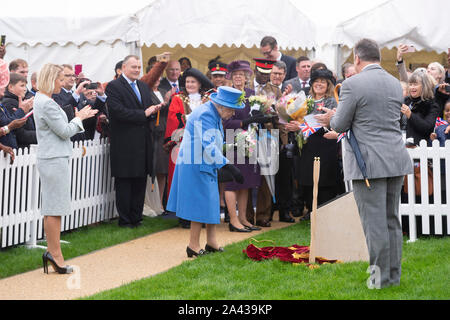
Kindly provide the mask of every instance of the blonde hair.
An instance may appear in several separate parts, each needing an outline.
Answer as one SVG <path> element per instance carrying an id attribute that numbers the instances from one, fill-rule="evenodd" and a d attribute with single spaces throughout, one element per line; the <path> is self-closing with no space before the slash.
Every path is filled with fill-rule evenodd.
<path id="1" fill-rule="evenodd" d="M 59 75 L 63 71 L 63 67 L 59 65 L 49 63 L 45 64 L 39 72 L 37 78 L 37 89 L 42 92 L 49 95 L 53 94 L 55 87 L 55 82 Z"/>
<path id="2" fill-rule="evenodd" d="M 427 68 L 434 67 L 439 70 L 440 77 L 439 80 L 435 79 L 438 85 L 444 82 L 445 76 L 445 69 L 440 63 L 436 62 L 433 62 L 429 64 Z"/>
<path id="3" fill-rule="evenodd" d="M 423 85 L 422 86 L 421 100 L 425 101 L 426 100 L 433 99 L 434 97 L 434 86 L 435 86 L 433 77 L 427 74 L 426 69 L 422 68 L 417 68 L 412 74 L 409 79 L 409 84 L 415 83 L 419 83 Z"/>

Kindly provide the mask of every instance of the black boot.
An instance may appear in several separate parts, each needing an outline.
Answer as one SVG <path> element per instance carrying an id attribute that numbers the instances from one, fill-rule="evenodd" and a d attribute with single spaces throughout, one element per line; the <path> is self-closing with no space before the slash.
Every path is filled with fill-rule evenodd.
<path id="1" fill-rule="evenodd" d="M 280 208 L 279 213 L 279 221 L 281 222 L 294 223 L 295 221 L 290 215 L 288 210 L 281 210 Z"/>

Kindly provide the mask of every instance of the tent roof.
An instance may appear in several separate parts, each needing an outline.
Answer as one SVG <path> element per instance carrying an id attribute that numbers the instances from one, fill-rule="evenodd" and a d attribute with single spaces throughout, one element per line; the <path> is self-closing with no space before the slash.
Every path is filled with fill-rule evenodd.
<path id="1" fill-rule="evenodd" d="M 259 45 L 262 38 L 267 35 L 271 35 L 276 38 L 279 46 L 283 48 L 312 48 L 315 44 L 315 27 L 313 22 L 288 0 L 281 0 L 274 2 L 264 2 L 256 0 L 248 0 L 244 1 L 238 0 L 191 0 L 182 2 L 174 0 L 158 0 L 138 13 L 142 45 L 149 46 L 153 44 L 160 46 L 167 44 L 172 47 L 179 44 L 183 47 L 190 45 L 196 47 L 203 45 L 209 47 L 214 44 L 231 46 L 232 45 L 250 47 Z"/>
<path id="2" fill-rule="evenodd" d="M 130 42 L 139 40 L 138 24 L 134 13 L 155 0 L 135 0 L 118 6 L 108 0 L 37 0 L 25 0 L 20 2 L 8 0 L 1 2 L 0 32 L 6 35 L 7 43 L 17 46 L 24 44 L 32 46 L 39 44 L 47 46 L 56 43 L 63 46 L 69 43 L 80 45 L 86 42 L 96 44 L 102 41 L 112 43 L 120 39 L 126 42 Z"/>
<path id="3" fill-rule="evenodd" d="M 334 35 L 334 43 L 347 45 L 349 47 L 353 47 L 356 42 L 362 38 L 369 38 L 378 42 L 381 47 L 391 48 L 397 46 L 401 43 L 412 44 L 419 50 L 423 50 L 443 52 L 450 48 L 450 26 L 447 22 L 450 9 L 450 2 L 447 0 L 390 0 L 374 8 L 361 14 L 338 25 Z"/>

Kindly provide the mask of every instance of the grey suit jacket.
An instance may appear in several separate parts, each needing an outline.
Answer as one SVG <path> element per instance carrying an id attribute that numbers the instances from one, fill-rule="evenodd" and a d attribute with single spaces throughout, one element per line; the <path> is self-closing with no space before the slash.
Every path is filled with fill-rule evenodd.
<path id="1" fill-rule="evenodd" d="M 284 92 L 284 91 L 289 84 L 291 84 L 293 89 L 292 91 L 293 93 L 297 93 L 303 90 L 307 96 L 309 93 L 309 87 L 303 88 L 302 87 L 298 77 L 295 77 L 295 78 L 285 81 L 282 86 L 282 92 Z"/>
<path id="2" fill-rule="evenodd" d="M 43 94 L 38 92 L 35 97 L 33 105 L 34 111 L 34 117 L 36 128 L 36 132 L 38 144 L 37 158 L 46 159 L 60 157 L 70 157 L 72 154 L 72 143 L 70 138 L 77 133 L 83 132 L 84 130 L 81 120 L 76 117 L 69 122 L 68 121 L 66 114 L 60 106 L 52 99 Z"/>
<path id="3" fill-rule="evenodd" d="M 361 73 L 344 81 L 340 93 L 339 103 L 336 113 L 331 121 L 331 127 L 339 133 L 345 132 L 351 128 L 357 141 L 366 164 L 369 179 L 402 176 L 413 172 L 412 161 L 405 147 L 400 128 L 401 107 L 403 102 L 402 88 L 398 80 L 385 71 L 377 64 L 367 66 Z M 344 138 L 345 147 L 344 160 L 344 180 L 361 180 L 363 177 L 357 163 L 352 148 Z"/>

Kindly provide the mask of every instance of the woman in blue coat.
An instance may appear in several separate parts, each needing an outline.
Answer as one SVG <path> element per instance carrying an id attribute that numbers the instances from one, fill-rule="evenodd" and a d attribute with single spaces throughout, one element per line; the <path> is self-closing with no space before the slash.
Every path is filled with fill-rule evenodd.
<path id="1" fill-rule="evenodd" d="M 234 114 L 234 110 L 244 108 L 243 103 L 239 101 L 241 91 L 228 87 L 219 87 L 217 93 L 212 93 L 210 101 L 196 108 L 191 114 L 187 122 L 175 168 L 170 195 L 167 206 L 167 210 L 175 212 L 179 218 L 191 221 L 190 234 L 190 241 L 186 250 L 188 257 L 202 255 L 208 252 L 224 251 L 218 245 L 216 237 L 216 229 L 215 225 L 220 223 L 220 203 L 218 187 L 218 170 L 221 169 L 221 176 L 227 176 L 243 184 L 243 176 L 237 168 L 230 164 L 223 154 L 223 132 L 222 121 L 231 118 Z M 203 222 L 206 224 L 207 236 L 207 243 L 204 251 L 200 246 L 200 234 Z"/>

